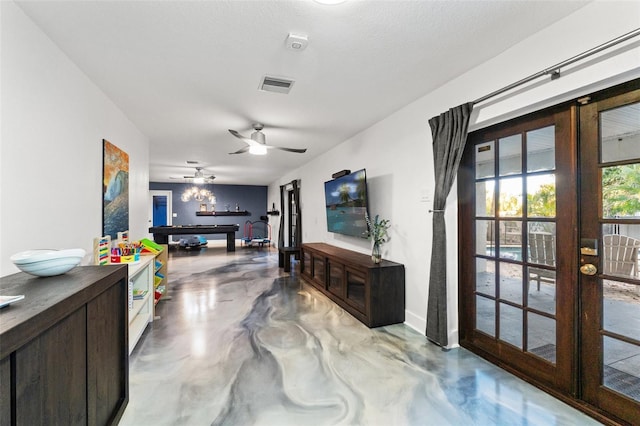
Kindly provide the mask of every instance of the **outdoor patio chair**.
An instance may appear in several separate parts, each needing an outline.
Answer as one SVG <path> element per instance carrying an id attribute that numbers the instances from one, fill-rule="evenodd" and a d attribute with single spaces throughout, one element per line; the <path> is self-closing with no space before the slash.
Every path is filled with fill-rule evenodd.
<path id="1" fill-rule="evenodd" d="M 638 254 L 640 247 L 640 240 L 622 235 L 615 234 L 603 235 L 603 273 L 609 275 L 613 275 L 634 278 L 639 278 L 640 274 L 638 262 Z"/>
<path id="2" fill-rule="evenodd" d="M 556 264 L 556 251 L 555 236 L 548 232 L 532 232 L 528 234 L 529 262 L 537 264 L 550 266 L 555 268 Z M 540 268 L 528 267 L 529 279 L 529 285 L 532 279 L 537 282 L 537 290 L 540 291 L 540 285 L 541 281 L 551 283 L 555 283 L 555 270 L 551 270 Z"/>

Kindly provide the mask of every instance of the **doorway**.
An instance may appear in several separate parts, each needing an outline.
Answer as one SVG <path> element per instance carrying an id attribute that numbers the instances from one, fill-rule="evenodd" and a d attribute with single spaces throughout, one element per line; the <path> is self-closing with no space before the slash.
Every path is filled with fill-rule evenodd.
<path id="1" fill-rule="evenodd" d="M 164 190 L 149 190 L 149 211 L 148 215 L 149 221 L 149 226 L 170 226 L 172 223 L 172 191 Z"/>
<path id="2" fill-rule="evenodd" d="M 282 213 L 279 230 L 278 247 L 284 247 L 299 248 L 302 241 L 302 224 L 300 200 L 300 187 L 298 179 L 293 181 L 285 185 L 280 186 L 281 207 Z"/>
<path id="3" fill-rule="evenodd" d="M 583 400 L 589 404 L 593 414 L 600 413 L 629 422 L 640 408 L 640 262 L 640 99 L 639 81 L 623 86 L 623 94 L 603 93 L 583 98 L 581 102 L 562 105 L 471 133 L 458 176 L 460 254 L 460 322 L 461 345 L 537 384 L 559 397 L 584 407 Z"/>

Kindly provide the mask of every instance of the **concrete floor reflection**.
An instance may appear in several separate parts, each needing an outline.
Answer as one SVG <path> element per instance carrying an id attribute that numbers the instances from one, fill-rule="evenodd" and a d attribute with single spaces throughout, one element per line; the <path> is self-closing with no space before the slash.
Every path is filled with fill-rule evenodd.
<path id="1" fill-rule="evenodd" d="M 171 252 L 168 266 L 172 299 L 160 302 L 157 312 L 161 317 L 148 328 L 130 359 L 130 402 L 121 421 L 122 425 L 504 425 L 586 425 L 598 423 L 568 406 L 463 349 L 456 349 L 446 352 L 431 344 L 420 334 L 402 324 L 374 329 L 369 329 L 315 290 L 300 281 L 297 272 L 285 273 L 277 267 L 277 250 L 246 248 L 228 254 L 224 248 L 216 246 L 192 252 Z"/>

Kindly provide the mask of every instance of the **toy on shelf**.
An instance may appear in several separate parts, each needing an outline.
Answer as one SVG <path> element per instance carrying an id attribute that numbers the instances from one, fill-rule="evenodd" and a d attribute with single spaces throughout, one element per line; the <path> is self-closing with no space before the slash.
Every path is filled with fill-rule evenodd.
<path id="1" fill-rule="evenodd" d="M 110 244 L 110 263 L 133 263 L 139 261 L 142 248 L 140 242 L 130 242 L 129 237 L 129 230 L 117 233 L 117 239 Z"/>
<path id="2" fill-rule="evenodd" d="M 161 252 L 163 249 L 163 247 L 153 241 L 146 238 L 141 238 L 140 243 L 142 248 L 142 252 L 145 253 L 157 254 Z"/>
<path id="3" fill-rule="evenodd" d="M 110 256 L 111 236 L 95 237 L 94 239 L 93 246 L 93 254 L 94 264 L 99 265 L 105 265 L 110 263 Z"/>
<path id="4" fill-rule="evenodd" d="M 136 262 L 140 260 L 140 255 L 142 248 L 139 242 L 120 242 L 111 249 L 111 263 L 131 263 Z"/>

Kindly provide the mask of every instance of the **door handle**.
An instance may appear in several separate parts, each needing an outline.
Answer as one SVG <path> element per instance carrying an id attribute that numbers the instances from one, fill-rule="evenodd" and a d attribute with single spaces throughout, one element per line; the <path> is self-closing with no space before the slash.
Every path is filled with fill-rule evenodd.
<path id="1" fill-rule="evenodd" d="M 580 267 L 580 272 L 584 275 L 592 276 L 596 274 L 597 272 L 597 268 L 595 265 L 591 264 L 585 264 Z"/>

